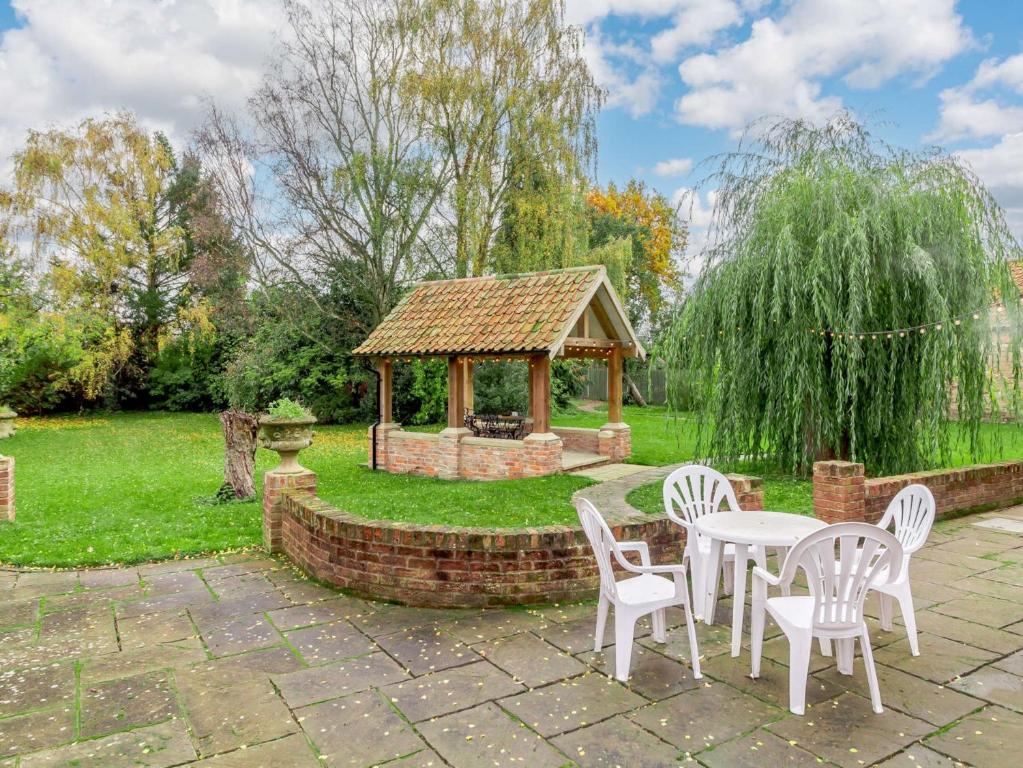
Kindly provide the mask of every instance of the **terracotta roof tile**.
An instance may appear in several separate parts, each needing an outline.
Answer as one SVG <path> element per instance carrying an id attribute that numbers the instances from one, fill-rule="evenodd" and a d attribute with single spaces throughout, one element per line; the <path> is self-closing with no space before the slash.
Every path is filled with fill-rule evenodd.
<path id="1" fill-rule="evenodd" d="M 593 266 L 543 272 L 428 282 L 413 289 L 353 353 L 364 355 L 410 355 L 531 352 L 550 351 L 580 305 L 604 276 L 603 267 Z"/>

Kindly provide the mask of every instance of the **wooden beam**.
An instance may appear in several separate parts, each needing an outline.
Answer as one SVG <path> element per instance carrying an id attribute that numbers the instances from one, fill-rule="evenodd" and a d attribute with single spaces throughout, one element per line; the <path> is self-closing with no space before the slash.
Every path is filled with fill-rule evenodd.
<path id="1" fill-rule="evenodd" d="M 582 337 L 570 337 L 565 338 L 564 346 L 567 348 L 602 350 L 606 351 L 614 348 L 624 346 L 621 341 L 614 339 L 586 338 Z"/>
<path id="2" fill-rule="evenodd" d="M 464 381 L 461 362 L 459 358 L 451 355 L 448 359 L 448 428 L 458 428 L 464 426 L 464 406 L 463 387 Z"/>
<path id="3" fill-rule="evenodd" d="M 548 433 L 550 429 L 550 359 L 548 355 L 535 355 L 530 358 L 529 366 L 530 376 L 530 405 L 533 422 L 532 430 L 534 434 Z"/>
<path id="4" fill-rule="evenodd" d="M 462 358 L 463 376 L 463 407 L 470 411 L 474 411 L 474 363 L 472 359 L 468 358 Z"/>
<path id="5" fill-rule="evenodd" d="M 608 418 L 610 423 L 622 423 L 622 399 L 623 371 L 621 349 L 615 348 L 608 358 L 608 378 L 607 382 L 608 394 Z"/>
<path id="6" fill-rule="evenodd" d="M 393 421 L 392 410 L 392 382 L 393 364 L 391 360 L 387 358 L 383 358 L 378 361 L 378 370 L 380 377 L 379 397 L 380 401 L 379 406 L 380 411 L 379 416 L 382 423 L 390 423 Z"/>

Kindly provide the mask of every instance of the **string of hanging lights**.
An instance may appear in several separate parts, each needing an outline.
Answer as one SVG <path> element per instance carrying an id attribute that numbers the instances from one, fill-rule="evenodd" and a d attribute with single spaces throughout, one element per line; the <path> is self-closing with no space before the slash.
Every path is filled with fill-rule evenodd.
<path id="1" fill-rule="evenodd" d="M 964 313 L 946 320 L 936 321 L 907 327 L 879 330 L 820 329 L 811 327 L 806 331 L 812 335 L 840 339 L 874 341 L 913 338 L 932 332 L 940 332 L 949 328 L 957 328 L 969 321 L 978 321 L 986 317 L 990 310 L 1000 314 L 1005 312 L 1005 304 L 997 303 L 984 308 Z M 725 336 L 725 330 L 718 330 L 718 336 Z M 742 331 L 741 326 L 737 326 L 735 331 Z M 689 340 L 687 334 L 682 341 Z"/>

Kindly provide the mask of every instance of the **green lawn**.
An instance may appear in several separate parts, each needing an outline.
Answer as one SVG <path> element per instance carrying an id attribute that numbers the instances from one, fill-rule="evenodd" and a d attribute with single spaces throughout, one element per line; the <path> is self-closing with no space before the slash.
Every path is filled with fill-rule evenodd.
<path id="1" fill-rule="evenodd" d="M 261 542 L 260 508 L 257 502 L 216 505 L 207 501 L 221 483 L 223 454 L 219 425 L 216 415 L 142 413 L 103 416 L 20 419 L 18 435 L 0 443 L 3 453 L 16 457 L 17 517 L 15 523 L 0 523 L 0 563 L 40 566 L 70 566 L 142 561 L 254 545 Z M 466 525 L 531 525 L 573 522 L 576 518 L 569 501 L 573 491 L 589 484 L 586 480 L 566 476 L 487 483 L 462 483 L 374 473 L 361 465 L 368 459 L 364 426 L 318 426 L 314 445 L 302 454 L 301 462 L 318 473 L 320 495 L 335 505 L 365 517 Z M 261 449 L 257 456 L 257 479 L 276 463 L 276 454 Z"/>
<path id="2" fill-rule="evenodd" d="M 215 505 L 208 501 L 221 482 L 223 453 L 218 419 L 212 414 L 141 413 L 98 416 L 21 419 L 17 436 L 0 443 L 1 450 L 17 459 L 17 521 L 0 524 L 0 562 L 21 565 L 69 566 L 138 561 L 255 545 L 261 541 L 260 509 L 256 502 Z M 589 481 L 568 476 L 497 482 L 453 482 L 372 472 L 363 466 L 367 458 L 365 426 L 318 427 L 314 445 L 300 456 L 304 464 L 319 473 L 319 495 L 336 506 L 365 517 L 431 523 L 486 526 L 527 526 L 574 523 L 576 517 L 569 502 L 571 494 Z M 695 457 L 695 423 L 689 419 L 673 419 L 661 408 L 626 407 L 624 417 L 633 429 L 633 462 L 653 464 L 678 463 Z M 810 509 L 810 483 L 746 467 L 731 468 L 765 477 L 765 507 L 805 513 Z M 988 459 L 1023 457 L 1023 431 L 1019 427 L 991 425 L 987 431 L 1002 438 L 1003 450 Z M 553 417 L 556 425 L 597 427 L 606 422 L 606 413 L 574 412 Z M 659 483 L 635 490 L 629 500 L 636 507 L 654 512 L 661 508 Z M 276 463 L 276 455 L 260 449 L 257 461 L 257 479 Z M 969 462 L 962 451 L 956 464 Z"/>

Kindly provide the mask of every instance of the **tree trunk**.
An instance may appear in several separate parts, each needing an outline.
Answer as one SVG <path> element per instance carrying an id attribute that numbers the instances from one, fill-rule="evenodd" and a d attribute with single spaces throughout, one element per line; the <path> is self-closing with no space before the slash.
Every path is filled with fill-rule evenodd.
<path id="1" fill-rule="evenodd" d="M 641 392 L 631 378 L 627 373 L 623 373 L 624 380 L 629 390 L 630 395 L 635 403 L 642 407 L 646 407 L 647 403 Z"/>
<path id="2" fill-rule="evenodd" d="M 232 496 L 237 499 L 248 499 L 255 496 L 254 475 L 254 465 L 258 424 L 255 416 L 241 411 L 227 410 L 219 414 L 225 441 L 224 482 L 219 496 Z"/>

